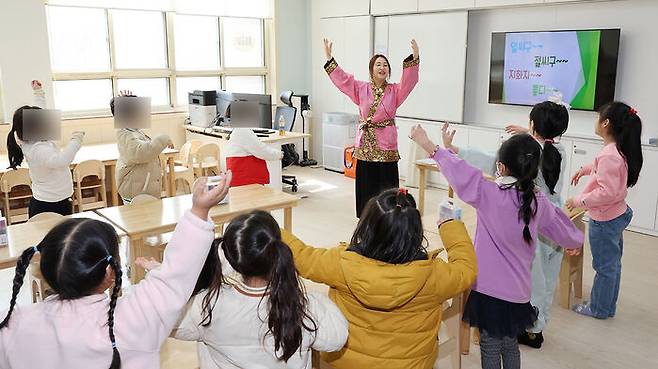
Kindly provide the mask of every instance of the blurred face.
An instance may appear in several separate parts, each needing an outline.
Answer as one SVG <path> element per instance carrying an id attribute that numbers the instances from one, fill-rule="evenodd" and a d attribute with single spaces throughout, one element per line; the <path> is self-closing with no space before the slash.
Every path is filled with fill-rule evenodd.
<path id="1" fill-rule="evenodd" d="M 373 70 L 371 71 L 373 78 L 377 81 L 383 81 L 389 78 L 389 66 L 385 59 L 379 56 L 376 60 L 373 66 Z"/>

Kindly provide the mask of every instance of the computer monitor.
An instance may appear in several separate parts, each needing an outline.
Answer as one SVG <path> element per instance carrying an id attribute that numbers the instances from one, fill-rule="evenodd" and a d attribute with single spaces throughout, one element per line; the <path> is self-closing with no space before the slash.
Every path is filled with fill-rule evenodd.
<path id="1" fill-rule="evenodd" d="M 272 107 L 270 95 L 262 94 L 233 93 L 227 91 L 221 90 L 217 92 L 216 104 L 218 113 L 223 119 L 223 125 L 232 127 L 255 128 L 265 128 L 270 129 L 272 126 Z M 235 109 L 232 109 L 231 105 L 235 105 Z"/>

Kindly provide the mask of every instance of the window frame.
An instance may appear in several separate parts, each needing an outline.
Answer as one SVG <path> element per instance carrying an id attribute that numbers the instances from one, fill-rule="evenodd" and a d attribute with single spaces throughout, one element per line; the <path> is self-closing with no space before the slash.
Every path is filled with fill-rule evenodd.
<path id="1" fill-rule="evenodd" d="M 68 81 L 98 79 L 110 79 L 112 86 L 112 95 L 117 96 L 119 92 L 118 87 L 118 79 L 168 78 L 169 96 L 169 105 L 153 106 L 153 113 L 160 113 L 181 112 L 186 110 L 183 106 L 187 105 L 187 101 L 177 102 L 177 94 L 176 77 L 219 77 L 221 89 L 225 86 L 225 76 L 262 76 L 264 80 L 264 93 L 269 94 L 272 86 L 273 76 L 271 66 L 271 47 L 270 42 L 273 22 L 269 22 L 267 18 L 233 17 L 180 13 L 172 11 L 166 11 L 148 10 L 161 13 L 164 18 L 166 45 L 167 68 L 155 69 L 119 69 L 115 67 L 115 44 L 113 28 L 112 10 L 122 10 L 124 9 L 103 8 L 107 21 L 110 64 L 110 72 L 52 72 L 52 81 Z M 209 70 L 183 71 L 176 70 L 175 51 L 175 15 L 188 16 L 209 16 L 218 18 L 219 59 L 220 63 L 219 69 Z M 225 18 L 239 18 L 256 19 L 260 21 L 263 50 L 263 67 L 224 67 L 224 39 L 223 24 Z M 64 111 L 62 116 L 71 118 L 76 117 L 103 116 L 109 115 L 109 104 L 108 108 L 101 111 L 97 110 Z M 77 6 L 51 5 L 45 4 L 49 7 L 57 7 L 74 8 Z"/>

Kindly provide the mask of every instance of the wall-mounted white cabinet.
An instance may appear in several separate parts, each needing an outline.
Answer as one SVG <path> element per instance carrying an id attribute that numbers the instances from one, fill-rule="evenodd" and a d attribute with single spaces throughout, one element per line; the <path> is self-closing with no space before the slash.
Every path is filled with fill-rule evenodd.
<path id="1" fill-rule="evenodd" d="M 500 131 L 492 129 L 482 128 L 477 128 L 469 127 L 468 132 L 468 143 L 469 147 L 475 148 L 482 151 L 489 152 L 495 152 L 497 151 L 504 136 Z"/>
<path id="2" fill-rule="evenodd" d="M 505 6 L 531 5 L 536 4 L 540 4 L 544 3 L 544 0 L 475 0 L 475 8 L 485 8 Z"/>
<path id="3" fill-rule="evenodd" d="M 584 166 L 593 163 L 596 156 L 601 150 L 603 147 L 603 143 L 587 142 L 582 142 L 578 141 L 573 143 L 570 155 L 570 163 L 568 169 L 568 174 L 566 177 L 570 180 L 577 171 Z M 565 184 L 568 188 L 568 196 L 564 199 L 580 194 L 584 188 L 588 178 L 584 176 L 579 182 L 577 186 L 571 186 L 569 183 Z"/>
<path id="4" fill-rule="evenodd" d="M 321 18 L 332 17 L 339 17 L 354 16 L 369 15 L 370 11 L 370 0 L 335 0 L 331 1 L 317 0 L 313 0 L 313 6 L 318 6 L 318 13 Z"/>
<path id="5" fill-rule="evenodd" d="M 390 15 L 395 14 L 414 13 L 418 11 L 418 0 L 371 0 L 370 5 L 370 11 L 372 15 Z"/>
<path id="6" fill-rule="evenodd" d="M 630 225 L 646 229 L 653 229 L 656 221 L 658 202 L 658 173 L 655 169 L 658 164 L 658 151 L 643 150 L 644 163 L 640 176 L 636 185 L 628 190 L 627 202 L 633 210 L 634 215 Z"/>
<path id="7" fill-rule="evenodd" d="M 475 7 L 475 0 L 418 0 L 418 11 L 421 12 L 439 11 L 448 10 L 466 9 L 470 9 Z"/>

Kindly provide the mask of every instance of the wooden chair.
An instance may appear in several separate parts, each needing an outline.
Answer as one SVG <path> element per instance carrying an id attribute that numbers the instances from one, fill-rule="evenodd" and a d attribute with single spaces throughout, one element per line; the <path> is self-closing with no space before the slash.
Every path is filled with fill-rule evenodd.
<path id="1" fill-rule="evenodd" d="M 194 160 L 193 164 L 195 176 L 200 177 L 208 175 L 217 175 L 221 172 L 220 157 L 220 150 L 218 145 L 214 143 L 207 143 L 200 146 L 194 156 Z"/>
<path id="2" fill-rule="evenodd" d="M 175 160 L 175 165 L 184 166 L 188 166 L 188 163 L 192 161 L 192 157 L 195 155 L 199 148 L 203 143 L 202 141 L 198 140 L 191 140 L 184 143 L 179 152 L 179 158 Z"/>
<path id="3" fill-rule="evenodd" d="M 192 156 L 188 156 L 185 158 L 180 158 L 187 160 L 182 163 L 184 164 L 174 166 L 174 179 L 175 187 L 173 193 L 177 195 L 178 186 L 179 182 L 186 186 L 184 193 L 188 194 L 192 192 L 192 187 L 195 180 L 194 171 L 192 163 Z M 163 164 L 162 168 L 163 182 L 165 185 L 163 186 L 162 197 L 167 197 L 169 189 L 169 167 Z M 164 156 L 160 154 L 161 158 L 161 163 L 165 164 Z"/>
<path id="4" fill-rule="evenodd" d="M 107 191 L 105 181 L 105 165 L 100 160 L 88 160 L 77 164 L 73 170 L 74 195 L 73 204 L 78 213 L 79 212 L 107 207 Z M 93 196 L 84 196 L 90 194 Z"/>
<path id="5" fill-rule="evenodd" d="M 8 225 L 20 222 L 24 222 L 28 220 L 29 205 L 29 201 L 32 197 L 31 184 L 31 180 L 28 168 L 17 168 L 19 169 L 9 171 L 3 174 L 0 180 L 0 189 L 2 192 L 4 213 L 6 217 Z M 14 207 L 11 205 L 19 205 Z"/>
<path id="6" fill-rule="evenodd" d="M 452 298 L 452 304 L 449 304 L 447 301 L 443 303 L 444 310 L 443 311 L 440 334 L 442 336 L 441 331 L 449 337 L 443 341 L 439 337 L 438 345 L 438 353 L 434 368 L 438 368 L 438 362 L 445 358 L 450 357 L 452 369 L 461 369 L 461 363 L 460 337 L 462 312 L 462 294 L 458 294 Z"/>
<path id="7" fill-rule="evenodd" d="M 583 265 L 584 261 L 583 252 L 578 255 L 572 256 L 565 254 L 563 258 L 559 275 L 558 291 L 559 305 L 566 309 L 570 309 L 574 298 L 582 299 L 583 293 Z M 584 233 L 586 232 L 586 225 L 583 218 L 586 211 L 583 209 L 577 209 L 569 210 L 565 208 L 564 210 L 576 227 Z M 572 299 L 572 293 L 574 297 Z"/>
<path id="8" fill-rule="evenodd" d="M 30 263 L 29 270 L 29 274 L 32 297 L 32 302 L 36 303 L 44 300 L 47 296 L 51 294 L 50 287 L 45 280 L 40 270 L 40 262 L 38 258 L 33 258 Z M 58 213 L 44 212 L 29 218 L 28 223 L 36 222 L 54 219 L 63 219 L 64 217 Z"/>

